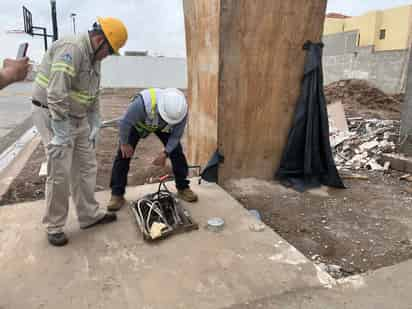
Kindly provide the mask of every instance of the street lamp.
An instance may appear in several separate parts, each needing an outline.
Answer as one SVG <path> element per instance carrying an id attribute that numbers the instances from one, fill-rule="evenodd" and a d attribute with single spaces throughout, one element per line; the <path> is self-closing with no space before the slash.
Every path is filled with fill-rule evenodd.
<path id="1" fill-rule="evenodd" d="M 73 24 L 73 29 L 75 35 L 76 33 L 75 18 L 77 15 L 76 13 L 71 13 L 70 16 L 72 18 Z"/>

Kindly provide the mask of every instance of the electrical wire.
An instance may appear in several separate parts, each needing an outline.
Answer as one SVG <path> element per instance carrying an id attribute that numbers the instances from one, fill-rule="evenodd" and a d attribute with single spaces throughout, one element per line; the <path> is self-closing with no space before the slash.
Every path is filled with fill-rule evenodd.
<path id="1" fill-rule="evenodd" d="M 173 229 L 166 219 L 167 214 L 163 212 L 170 208 L 172 209 L 172 218 L 176 223 L 180 223 L 181 220 L 177 220 L 178 214 L 174 212 L 176 212 L 176 207 L 174 198 L 172 194 L 168 189 L 165 183 L 161 181 L 158 188 L 157 192 L 146 196 L 134 203 L 132 209 L 138 222 L 138 224 L 144 234 L 150 237 L 150 229 L 151 227 L 150 222 L 154 214 L 158 216 L 157 220 L 166 225 L 167 228 L 171 230 Z M 146 212 L 147 216 L 145 219 L 143 209 L 145 208 L 149 210 Z M 170 207 L 170 203 L 172 203 L 172 207 Z"/>

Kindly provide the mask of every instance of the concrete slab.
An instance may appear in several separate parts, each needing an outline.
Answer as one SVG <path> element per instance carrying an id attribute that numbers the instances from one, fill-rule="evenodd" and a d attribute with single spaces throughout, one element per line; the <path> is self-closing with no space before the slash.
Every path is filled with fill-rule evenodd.
<path id="1" fill-rule="evenodd" d="M 84 231 L 80 231 L 72 209 L 69 217 L 67 231 L 70 241 L 65 248 L 55 248 L 48 245 L 40 222 L 44 207 L 44 201 L 0 207 L 0 308 L 154 308 L 222 308 L 299 290 L 324 287 L 335 282 L 327 275 L 318 269 L 300 253 L 269 228 L 261 232 L 252 232 L 248 226 L 257 219 L 223 190 L 215 184 L 192 185 L 199 194 L 201 202 L 187 206 L 195 220 L 201 225 L 200 230 L 176 236 L 154 245 L 144 243 L 127 208 L 120 210 L 118 222 Z M 209 217 L 220 216 L 226 220 L 225 229 L 217 234 L 204 228 Z M 144 194 L 155 191 L 157 185 L 148 185 L 129 189 L 127 199 L 136 199 Z M 101 192 L 96 195 L 101 203 L 109 199 L 109 192 Z"/>
<path id="2" fill-rule="evenodd" d="M 289 293 L 243 304 L 233 305 L 226 309 L 253 309 L 257 308 L 274 309 L 327 309 L 331 308 L 348 309 L 408 309 L 412 308 L 412 295 L 410 292 L 412 288 L 412 284 L 410 279 L 412 274 L 412 261 L 407 261 L 397 265 L 380 269 L 376 271 L 367 274 L 350 277 L 340 281 L 334 289 L 306 289 L 293 293 Z"/>
<path id="3" fill-rule="evenodd" d="M 390 162 L 390 167 L 395 170 L 402 172 L 408 173 L 412 173 L 412 157 L 406 156 L 402 154 L 394 153 L 396 154 L 383 154 L 382 156 L 382 160 L 386 162 Z"/>
<path id="4" fill-rule="evenodd" d="M 343 101 L 336 101 L 332 103 L 327 105 L 327 109 L 329 118 L 329 122 L 331 126 L 331 127 L 344 133 L 347 134 L 349 133 L 349 130 L 346 117 L 344 108 L 342 102 Z"/>

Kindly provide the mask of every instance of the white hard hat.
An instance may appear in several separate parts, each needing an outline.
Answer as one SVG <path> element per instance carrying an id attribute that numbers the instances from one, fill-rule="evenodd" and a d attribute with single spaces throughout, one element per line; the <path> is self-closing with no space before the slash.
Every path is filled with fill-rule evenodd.
<path id="1" fill-rule="evenodd" d="M 185 97 L 182 92 L 175 88 L 168 88 L 163 90 L 162 90 L 159 96 L 158 101 L 158 109 L 161 117 L 169 124 L 173 125 L 178 123 L 182 121 L 186 115 L 188 109 Z"/>

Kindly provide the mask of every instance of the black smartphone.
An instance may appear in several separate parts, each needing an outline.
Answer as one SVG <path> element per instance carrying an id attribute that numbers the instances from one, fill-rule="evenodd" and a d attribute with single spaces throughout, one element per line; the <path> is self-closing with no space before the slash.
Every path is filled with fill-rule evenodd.
<path id="1" fill-rule="evenodd" d="M 25 43 L 21 43 L 18 50 L 16 59 L 20 59 L 26 57 L 28 48 L 28 44 L 29 45 L 26 41 Z"/>

